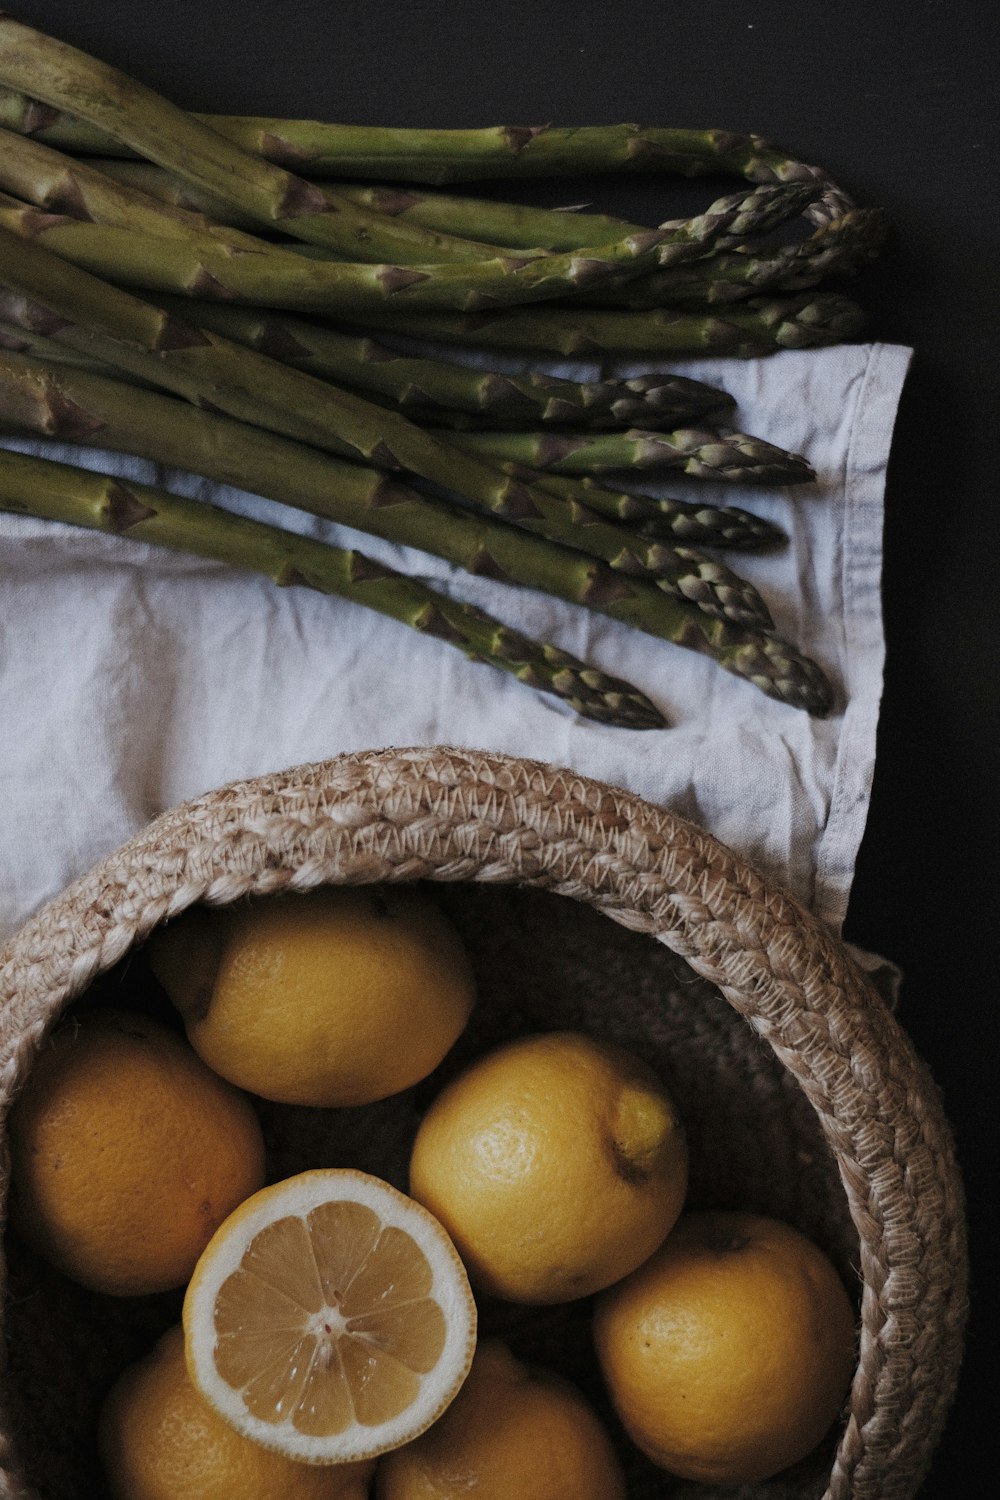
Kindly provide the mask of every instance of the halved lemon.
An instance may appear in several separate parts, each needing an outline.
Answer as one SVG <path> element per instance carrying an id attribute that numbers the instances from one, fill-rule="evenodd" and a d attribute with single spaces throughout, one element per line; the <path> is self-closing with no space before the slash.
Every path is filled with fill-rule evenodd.
<path id="1" fill-rule="evenodd" d="M 248 1438 L 303 1462 L 330 1463 L 373 1457 L 416 1438 L 446 1409 L 468 1375 L 476 1340 L 476 1309 L 464 1267 L 446 1231 L 429 1212 L 382 1180 L 353 1169 L 311 1170 L 255 1193 L 224 1221 L 200 1257 L 186 1294 L 183 1312 L 187 1366 L 193 1383 L 218 1413 Z"/>

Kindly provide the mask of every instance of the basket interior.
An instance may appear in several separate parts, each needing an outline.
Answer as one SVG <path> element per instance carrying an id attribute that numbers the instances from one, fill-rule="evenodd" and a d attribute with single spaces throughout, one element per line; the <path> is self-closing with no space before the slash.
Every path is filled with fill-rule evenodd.
<path id="1" fill-rule="evenodd" d="M 410 1144 L 423 1110 L 441 1085 L 474 1056 L 511 1036 L 574 1027 L 629 1047 L 650 1063 L 673 1094 L 686 1124 L 691 1152 L 690 1206 L 744 1208 L 773 1214 L 801 1228 L 829 1253 L 849 1288 L 856 1288 L 857 1240 L 835 1163 L 804 1093 L 768 1047 L 718 993 L 655 939 L 629 931 L 586 905 L 535 889 L 479 884 L 434 884 L 430 893 L 453 917 L 474 959 L 480 998 L 467 1031 L 433 1075 L 402 1095 L 366 1108 L 323 1111 L 257 1101 L 267 1144 L 270 1182 L 313 1166 L 358 1166 L 405 1189 Z M 9 1264 L 4 1405 L 24 1473 L 44 1500 L 108 1500 L 93 1438 L 101 1400 L 115 1376 L 179 1317 L 182 1293 L 118 1300 L 83 1291 L 31 1256 L 9 1232 L 5 1246 Z M 538 1310 L 480 1303 L 481 1330 L 505 1336 L 520 1356 L 558 1369 L 585 1390 L 610 1426 L 625 1463 L 630 1500 L 698 1499 L 714 1494 L 710 1487 L 677 1481 L 650 1466 L 623 1437 L 605 1400 L 589 1344 L 589 1300 Z M 114 1002 L 177 1020 L 151 975 L 140 947 L 99 980 L 76 1006 Z M 819 1497 L 827 1485 L 835 1433 L 822 1450 L 772 1481 L 737 1492 L 767 1500 Z"/>

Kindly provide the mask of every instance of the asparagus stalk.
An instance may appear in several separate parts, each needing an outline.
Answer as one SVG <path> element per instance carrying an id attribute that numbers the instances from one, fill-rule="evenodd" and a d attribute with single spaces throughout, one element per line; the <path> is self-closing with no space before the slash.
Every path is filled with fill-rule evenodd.
<path id="1" fill-rule="evenodd" d="M 191 233 L 213 235 L 220 243 L 258 254 L 276 248 L 252 234 L 245 233 L 206 214 L 149 193 L 137 185 L 118 181 L 114 176 L 15 132 L 0 129 L 0 190 L 54 214 L 61 214 L 80 220 L 170 238 L 187 238 Z M 117 163 L 121 166 L 143 167 L 143 163 Z M 251 230 L 259 227 L 250 220 Z"/>
<path id="2" fill-rule="evenodd" d="M 274 270 L 270 257 L 276 253 L 286 276 L 277 285 L 300 287 L 303 273 L 302 259 L 289 257 L 273 244 L 214 222 L 204 215 L 162 200 L 13 132 L 0 130 L 0 189 L 54 214 L 84 221 L 90 228 L 69 238 L 69 259 L 76 241 L 88 267 L 107 270 L 104 260 L 118 252 L 117 278 L 148 286 L 151 265 L 156 285 L 157 245 L 135 243 L 94 229 L 95 224 L 141 237 L 149 234 L 187 242 L 188 256 L 173 252 L 171 275 L 185 279 L 202 274 L 218 283 L 219 289 L 240 296 L 248 295 L 239 270 L 249 275 L 259 301 L 265 296 L 260 284 L 261 258 Z M 319 283 L 307 296 L 307 306 L 318 296 L 323 307 L 323 287 L 329 283 L 335 302 L 354 286 L 363 303 L 375 276 L 384 296 L 393 280 L 387 267 L 361 275 L 353 265 L 331 279 L 319 272 Z M 490 270 L 447 279 L 452 293 L 440 292 L 446 304 L 465 304 L 465 282 L 481 296 L 499 268 L 505 278 L 511 266 L 492 246 L 480 246 L 484 258 L 489 257 Z M 782 193 L 775 198 L 759 197 L 749 208 L 745 199 L 734 220 L 749 228 L 785 211 L 781 204 L 788 194 Z M 713 206 L 706 234 L 720 235 L 732 216 L 722 204 Z M 407 272 L 401 291 L 424 280 L 421 272 Z M 637 241 L 653 232 L 636 226 Z M 302 291 L 287 292 L 293 306 Z M 56 217 L 45 226 L 49 231 L 59 227 Z M 8 200 L 8 212 L 16 211 L 18 204 Z M 533 259 L 548 260 L 536 250 Z"/>
<path id="3" fill-rule="evenodd" d="M 0 289 L 0 350 L 44 359 L 102 375 L 108 378 L 131 379 L 123 372 L 116 371 L 114 367 L 58 342 L 35 330 L 24 328 L 2 316 L 5 311 L 16 312 L 16 301 Z"/>
<path id="4" fill-rule="evenodd" d="M 504 514 L 531 514 L 536 508 L 530 489 L 394 413 L 330 384 L 193 326 L 53 256 L 31 240 L 20 240 L 0 228 L 0 289 L 5 288 L 4 317 L 200 405 L 353 459 L 371 461 L 381 468 L 408 471 Z"/>
<path id="5" fill-rule="evenodd" d="M 626 729 L 654 729 L 666 727 L 660 711 L 634 687 L 546 643 L 535 642 L 469 604 L 456 601 L 353 550 L 344 550 L 144 485 L 5 450 L 0 459 L 0 509 L 121 535 L 264 574 L 280 586 L 302 585 L 365 606 L 464 651 L 469 658 L 499 668 L 529 686 L 557 696 L 584 717 Z"/>
<path id="6" fill-rule="evenodd" d="M 552 514 L 553 496 L 505 474 L 491 463 L 461 451 L 454 440 L 445 443 L 396 414 L 376 407 L 329 384 L 189 325 L 51 256 L 30 241 L 6 240 L 0 229 L 0 286 L 9 289 L 2 310 L 7 318 L 198 404 L 349 458 L 370 461 L 382 468 L 407 470 L 463 496 L 503 519 L 534 525 L 567 524 L 565 506 L 558 517 Z M 584 511 L 584 522 L 571 532 L 576 546 L 619 549 L 618 535 L 611 540 Z M 626 532 L 622 556 L 635 552 Z"/>
<path id="7" fill-rule="evenodd" d="M 731 395 L 685 376 L 663 372 L 626 379 L 577 382 L 538 372 L 510 375 L 402 353 L 370 339 L 348 335 L 321 323 L 215 302 L 187 302 L 161 295 L 157 301 L 165 308 L 223 336 L 316 375 L 349 385 L 440 421 L 449 411 L 462 412 L 502 424 L 535 421 L 560 425 L 670 427 L 733 405 Z"/>
<path id="8" fill-rule="evenodd" d="M 623 270 L 638 271 L 663 253 L 665 231 L 650 231 L 643 245 L 636 239 L 592 253 L 492 259 L 458 264 L 414 266 L 363 264 L 301 257 L 244 236 L 233 245 L 211 233 L 188 225 L 186 234 L 161 237 L 125 223 L 105 224 L 41 211 L 0 194 L 0 221 L 12 233 L 39 240 L 55 253 L 108 278 L 147 290 L 224 298 L 262 305 L 353 316 L 397 304 L 423 310 L 472 310 L 542 301 L 569 295 Z M 756 194 L 777 194 L 777 199 L 722 198 L 699 220 L 687 220 L 682 247 L 710 241 L 727 225 L 770 217 L 789 189 L 757 189 Z"/>
<path id="9" fill-rule="evenodd" d="M 808 241 L 750 253 L 746 246 L 636 278 L 621 289 L 612 287 L 586 294 L 588 298 L 603 298 L 612 305 L 640 308 L 685 302 L 725 303 L 768 290 L 801 290 L 816 285 L 826 274 L 849 274 L 877 254 L 887 226 L 883 212 L 851 206 L 834 218 L 826 218 Z M 646 232 L 646 226 L 603 215 L 563 211 L 386 186 L 340 184 L 330 185 L 350 201 L 377 214 L 417 224 L 423 228 L 477 242 L 482 256 L 488 258 L 491 245 L 554 252 L 578 250 Z M 27 138 L 4 130 L 0 155 L 0 186 L 41 206 L 58 208 L 87 202 L 77 180 L 72 180 L 65 158 Z M 108 177 L 122 186 L 170 206 L 198 214 L 220 224 L 250 230 L 257 228 L 255 219 L 151 163 L 100 158 L 90 164 L 89 178 Z M 99 196 L 95 182 L 90 182 L 90 197 Z M 45 197 L 40 201 L 37 184 L 44 184 Z M 89 171 L 81 163 L 76 175 Z M 90 216 L 109 222 L 99 212 Z"/>
<path id="10" fill-rule="evenodd" d="M 722 507 L 673 498 L 604 490 L 591 479 L 545 474 L 504 462 L 502 471 L 527 484 L 541 483 L 548 492 L 561 495 L 567 500 L 575 501 L 650 538 L 687 545 L 746 550 L 765 548 L 784 540 L 784 533 L 769 521 L 739 507 Z M 134 379 L 124 372 L 38 333 L 3 319 L 4 297 L 0 292 L 0 350 L 7 350 L 82 369 L 119 381 Z"/>
<path id="11" fill-rule="evenodd" d="M 433 185 L 487 179 L 590 175 L 606 172 L 667 172 L 690 176 L 732 172 L 758 183 L 827 178 L 821 169 L 795 161 L 779 147 L 758 136 L 713 129 L 682 129 L 631 124 L 584 126 L 498 126 L 475 129 L 420 129 L 336 124 L 306 120 L 202 114 L 195 117 L 216 132 L 270 161 L 294 162 L 297 171 L 309 176 L 421 182 Z M 73 113 L 41 105 L 29 77 L 22 92 L 7 88 L 0 98 L 0 123 L 67 150 L 98 155 L 127 156 L 135 154 L 114 132 L 82 119 L 79 107 Z"/>
<path id="12" fill-rule="evenodd" d="M 585 283 L 590 272 L 580 257 L 539 259 L 513 266 L 501 260 L 442 267 L 400 267 L 306 259 L 277 250 L 245 255 L 209 235 L 193 231 L 184 238 L 163 238 L 122 226 L 100 224 L 40 211 L 0 194 L 0 224 L 11 233 L 38 241 L 53 253 L 99 275 L 138 289 L 225 298 L 267 307 L 354 315 L 401 302 L 419 308 L 464 308 L 541 300 L 566 295 Z"/>
<path id="13" fill-rule="evenodd" d="M 589 477 L 571 477 L 533 470 L 517 464 L 504 462 L 504 471 L 528 484 L 540 484 L 549 492 L 583 505 L 600 514 L 619 521 L 645 536 L 699 546 L 748 550 L 770 547 L 785 540 L 784 532 L 771 522 L 739 507 L 717 506 L 641 493 L 609 491 Z"/>
<path id="14" fill-rule="evenodd" d="M 384 247 L 405 243 L 409 255 L 391 254 L 396 291 L 407 277 L 404 265 L 424 261 L 403 289 L 423 288 L 421 302 L 445 266 L 432 267 L 435 255 L 441 255 L 441 237 L 388 216 L 379 217 L 239 147 L 129 76 L 46 34 L 0 13 L 0 83 L 24 91 L 59 110 L 70 106 L 77 116 L 109 132 L 150 160 L 256 217 L 259 223 L 321 247 L 356 256 L 363 244 L 378 262 L 389 259 Z M 737 206 L 734 224 L 732 200 L 723 200 L 726 207 L 587 251 L 586 255 L 507 257 L 484 262 L 492 268 L 489 285 L 507 286 L 514 277 L 522 290 L 546 282 L 545 296 L 556 295 L 551 282 L 566 276 L 571 288 L 601 277 L 641 274 L 653 259 L 666 265 L 702 252 L 706 242 L 728 235 L 742 240 L 748 233 Z M 762 202 L 770 215 L 780 203 L 783 217 L 817 196 L 816 179 L 799 177 L 784 188 L 762 190 L 764 198 L 750 194 L 748 212 L 753 218 Z M 461 262 L 463 276 L 469 278 L 477 266 L 473 252 L 454 242 L 448 256 Z M 423 256 L 412 249 L 430 238 L 435 244 Z"/>
<path id="15" fill-rule="evenodd" d="M 689 477 L 746 484 L 787 485 L 815 480 L 815 473 L 803 457 L 787 452 L 759 438 L 740 433 L 721 433 L 708 429 L 683 429 L 668 433 L 633 431 L 618 433 L 454 432 L 452 441 L 466 452 L 558 474 L 595 474 L 624 469 L 678 469 Z"/>
<path id="16" fill-rule="evenodd" d="M 280 584 L 300 583 L 361 603 L 459 647 L 472 657 L 503 668 L 530 685 L 558 694 L 584 715 L 628 727 L 663 727 L 662 716 L 636 689 L 548 645 L 538 645 L 467 604 L 458 603 L 354 551 L 345 551 L 146 486 L 7 451 L 0 462 L 0 508 L 122 534 L 264 573 Z M 703 614 L 696 607 L 673 600 L 676 643 L 713 655 L 723 667 L 755 684 L 773 698 L 818 715 L 826 714 L 831 702 L 829 686 L 818 667 L 768 632 L 743 629 Z"/>
<path id="17" fill-rule="evenodd" d="M 859 254 L 866 259 L 883 237 L 884 223 L 881 213 L 857 209 L 850 198 L 818 168 L 799 162 L 761 137 L 716 130 L 683 130 L 627 124 L 589 127 L 492 127 L 480 130 L 398 130 L 295 121 L 201 115 L 214 132 L 238 143 L 247 152 L 311 175 L 441 183 L 479 178 L 552 176 L 609 171 L 667 171 L 689 176 L 732 171 L 755 183 L 814 182 L 818 191 L 804 213 L 817 229 L 823 264 L 844 271 Z M 0 101 L 0 121 L 13 129 L 77 149 L 119 155 L 130 149 L 110 134 L 10 91 Z M 432 200 L 406 206 L 389 196 L 379 209 L 368 199 L 371 212 L 416 226 L 419 215 L 427 229 L 471 227 L 471 208 L 445 206 L 447 225 Z M 770 280 L 762 271 L 757 288 L 801 288 L 802 280 Z M 567 229 L 557 229 L 559 248 L 576 248 L 561 237 L 582 228 L 566 215 Z M 543 223 L 534 224 L 538 244 L 545 244 Z M 517 217 L 504 215 L 501 207 L 494 215 L 509 226 Z M 492 238 L 505 232 L 492 221 Z M 38 89 L 28 73 L 25 87 Z M 202 181 L 199 188 L 212 191 L 212 183 Z M 725 272 L 715 281 L 730 282 Z M 155 152 L 139 152 L 158 161 Z"/>
<path id="18" fill-rule="evenodd" d="M 282 228 L 286 233 L 358 259 L 392 259 L 398 262 L 477 259 L 477 247 L 366 211 L 239 147 L 127 75 L 11 17 L 0 13 L 0 80 L 58 108 L 70 103 L 75 113 L 108 131 L 143 155 L 242 209 L 259 225 Z"/>
<path id="19" fill-rule="evenodd" d="M 480 349 L 489 348 L 574 357 L 633 356 L 645 355 L 671 357 L 708 353 L 742 357 L 762 356 L 783 348 L 815 348 L 855 337 L 865 325 L 865 315 L 855 303 L 838 294 L 803 294 L 785 299 L 753 299 L 718 312 L 659 309 L 641 313 L 588 308 L 534 307 L 528 312 L 508 309 L 464 315 L 412 314 L 399 310 L 366 313 L 365 325 L 375 330 Z"/>
<path id="20" fill-rule="evenodd" d="M 507 248 L 567 251 L 611 242 L 647 228 L 613 216 L 438 193 L 428 193 L 390 186 L 338 182 L 324 184 L 362 208 L 426 228 Z M 212 194 L 200 192 L 173 174 L 146 162 L 95 156 L 88 164 L 122 184 L 132 186 L 166 203 L 206 215 L 218 223 L 252 230 L 256 222 Z"/>
<path id="21" fill-rule="evenodd" d="M 390 540 L 434 553 L 468 570 L 541 589 L 575 603 L 609 604 L 608 613 L 654 634 L 673 629 L 673 614 L 662 614 L 658 589 L 693 602 L 705 611 L 739 623 L 770 627 L 770 617 L 756 590 L 721 565 L 688 548 L 647 541 L 595 520 L 581 507 L 554 498 L 547 501 L 552 516 L 564 512 L 563 523 L 548 521 L 540 537 L 528 536 L 498 521 L 418 493 L 377 473 L 223 417 L 195 409 L 154 392 L 133 389 L 89 372 L 56 366 L 13 353 L 0 354 L 0 420 L 46 437 L 107 447 L 196 472 Z M 591 531 L 609 554 L 610 568 L 596 567 L 578 552 L 594 550 Z M 652 583 L 623 590 L 611 568 Z M 577 552 L 540 539 L 553 530 Z M 540 530 L 540 519 L 526 518 L 525 530 Z"/>

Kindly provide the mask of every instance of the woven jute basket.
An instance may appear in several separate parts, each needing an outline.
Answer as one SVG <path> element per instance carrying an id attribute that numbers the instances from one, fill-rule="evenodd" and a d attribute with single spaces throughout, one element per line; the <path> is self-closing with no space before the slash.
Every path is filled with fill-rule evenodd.
<path id="1" fill-rule="evenodd" d="M 145 935 L 195 902 L 228 903 L 256 894 L 348 883 L 429 881 L 466 938 L 477 971 L 479 999 L 471 1026 L 436 1073 L 416 1089 L 369 1108 L 331 1112 L 260 1104 L 272 1179 L 309 1166 L 358 1164 L 404 1186 L 409 1144 L 420 1114 L 442 1081 L 487 1046 L 518 1033 L 571 1026 L 623 1043 L 649 1060 L 677 1099 L 691 1142 L 691 1204 L 753 1208 L 794 1222 L 827 1250 L 857 1298 L 860 1335 L 856 1375 L 842 1419 L 818 1453 L 770 1482 L 721 1494 L 757 1499 L 899 1500 L 916 1494 L 954 1394 L 967 1301 L 963 1202 L 948 1129 L 934 1086 L 900 1028 L 842 944 L 794 900 L 699 827 L 630 795 L 551 766 L 490 754 L 434 748 L 360 753 L 225 787 L 161 818 L 33 917 L 0 955 L 0 1095 L 5 1109 L 30 1071 L 37 1049 L 68 1006 L 142 987 Z M 110 1381 L 178 1315 L 178 1296 L 113 1300 L 84 1292 L 26 1253 L 12 1233 L 7 1238 L 0 1494 L 18 1500 L 96 1500 L 105 1494 L 94 1444 L 96 1413 Z M 558 1366 L 581 1384 L 606 1417 L 625 1460 L 630 1500 L 712 1497 L 713 1488 L 674 1481 L 631 1451 L 608 1408 L 590 1350 L 586 1302 L 540 1313 L 500 1307 L 482 1309 L 482 1326 L 507 1336 L 519 1354 Z"/>

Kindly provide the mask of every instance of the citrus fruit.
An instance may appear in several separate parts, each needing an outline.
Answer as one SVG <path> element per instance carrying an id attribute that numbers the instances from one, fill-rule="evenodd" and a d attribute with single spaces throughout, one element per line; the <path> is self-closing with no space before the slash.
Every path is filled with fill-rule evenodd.
<path id="1" fill-rule="evenodd" d="M 198 1263 L 186 1294 L 183 1312 L 188 1368 L 195 1386 L 221 1416 L 249 1438 L 297 1460 L 326 1464 L 371 1457 L 416 1437 L 447 1407 L 466 1377 L 475 1347 L 476 1311 L 464 1269 L 446 1233 L 425 1209 L 379 1179 L 348 1168 L 309 1171 L 262 1190 L 237 1209 L 216 1233 Z"/>
<path id="2" fill-rule="evenodd" d="M 324 887 L 308 893 L 265 897 L 232 908 L 194 908 L 153 935 L 150 953 L 153 970 L 182 1014 L 189 1040 L 205 1061 L 223 1077 L 262 1097 L 288 1103 L 321 1106 L 359 1105 L 387 1097 L 417 1083 L 437 1065 L 465 1027 L 475 990 L 468 957 L 452 924 L 426 895 L 409 887 Z"/>
<path id="3" fill-rule="evenodd" d="M 179 1325 L 169 1330 L 151 1353 L 123 1373 L 104 1402 L 99 1425 L 99 1444 L 103 1465 L 113 1500 L 219 1500 L 224 1496 L 244 1500 L 366 1500 L 373 1461 L 334 1466 L 316 1466 L 296 1462 L 249 1441 L 228 1424 L 204 1401 L 190 1382 L 185 1365 L 183 1332 Z"/>
<path id="4" fill-rule="evenodd" d="M 626 1487 L 607 1433 L 587 1402 L 570 1384 L 549 1373 L 525 1368 L 499 1341 L 489 1340 L 479 1345 L 467 1382 L 444 1416 L 415 1441 L 381 1459 L 376 1478 L 376 1500 L 463 1500 L 472 1495 L 482 1500 L 624 1500 Z"/>
<path id="5" fill-rule="evenodd" d="M 686 1189 L 687 1155 L 683 1131 L 671 1101 L 650 1070 L 627 1052 L 576 1033 L 560 1032 L 517 1040 L 479 1059 L 437 1096 L 418 1129 L 410 1164 L 410 1192 L 446 1226 L 476 1285 L 492 1295 L 524 1303 L 553 1303 L 582 1297 L 612 1283 L 640 1264 L 662 1241 L 679 1214 Z"/>
<path id="6" fill-rule="evenodd" d="M 655 1463 L 681 1477 L 719 1484 L 753 1483 L 768 1478 L 807 1455 L 825 1436 L 845 1399 L 856 1360 L 855 1320 L 849 1298 L 831 1262 L 811 1241 L 790 1226 L 762 1216 L 735 1212 L 700 1212 L 683 1216 L 661 1249 L 626 1280 L 602 1294 L 595 1313 L 595 1344 L 610 1395 L 629 1436 Z"/>
<path id="7" fill-rule="evenodd" d="M 11 1114 L 12 1210 L 17 1229 L 34 1249 L 73 1279 L 94 1290 L 118 1296 L 169 1290 L 187 1282 L 199 1255 L 224 1217 L 264 1182 L 264 1149 L 259 1123 L 249 1100 L 207 1068 L 183 1039 L 159 1023 L 138 1014 L 98 1009 L 61 1028 L 42 1049 Z"/>

